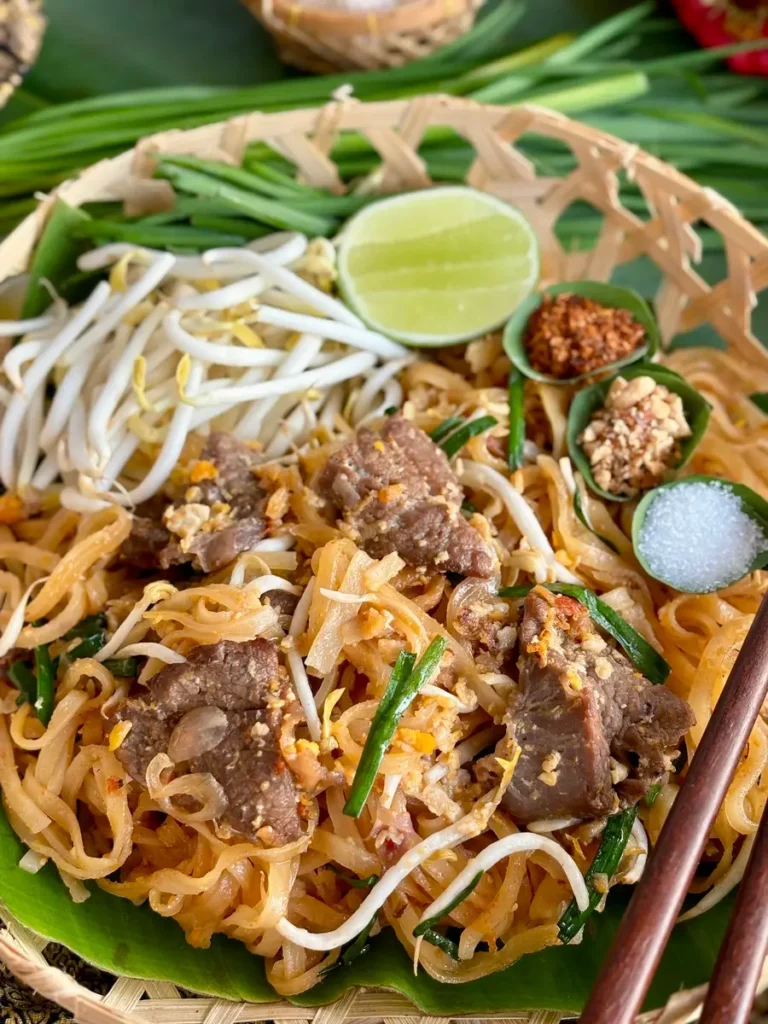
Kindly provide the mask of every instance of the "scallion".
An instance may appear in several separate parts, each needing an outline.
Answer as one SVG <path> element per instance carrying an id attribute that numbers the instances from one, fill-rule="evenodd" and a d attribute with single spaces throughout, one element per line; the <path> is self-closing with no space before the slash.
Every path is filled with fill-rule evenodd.
<path id="1" fill-rule="evenodd" d="M 453 416 L 446 419 L 430 432 L 429 436 L 434 443 L 438 444 L 465 421 L 459 416 Z"/>
<path id="2" fill-rule="evenodd" d="M 17 701 L 20 705 L 26 703 L 33 707 L 37 697 L 37 682 L 34 674 L 29 667 L 24 661 L 18 660 L 13 662 L 9 669 L 9 677 L 19 691 L 20 695 Z"/>
<path id="3" fill-rule="evenodd" d="M 486 415 L 465 423 L 439 444 L 449 459 L 455 456 L 471 438 L 480 434 L 498 424 L 496 418 L 490 415 Z"/>
<path id="4" fill-rule="evenodd" d="M 64 634 L 62 640 L 71 640 L 76 638 L 92 636 L 95 633 L 106 629 L 107 623 L 106 616 L 102 613 L 92 615 L 88 616 L 81 620 L 71 629 Z"/>
<path id="5" fill-rule="evenodd" d="M 637 807 L 633 806 L 608 818 L 596 854 L 584 877 L 589 894 L 589 907 L 581 913 L 573 899 L 559 921 L 559 938 L 565 945 L 575 937 L 605 896 L 607 889 L 601 892 L 595 886 L 596 876 L 604 876 L 608 886 L 620 863 L 632 830 L 637 813 Z"/>
<path id="6" fill-rule="evenodd" d="M 361 878 L 351 875 L 340 868 L 333 864 L 327 864 L 332 872 L 349 885 L 354 888 L 363 889 L 369 889 L 373 887 L 379 879 L 379 875 L 374 874 Z"/>
<path id="7" fill-rule="evenodd" d="M 525 435 L 524 396 L 525 380 L 523 376 L 514 366 L 509 374 L 508 385 L 509 409 L 508 464 L 510 471 L 516 471 L 522 467 Z"/>
<path id="8" fill-rule="evenodd" d="M 454 899 L 437 914 L 421 922 L 414 927 L 413 932 L 414 937 L 418 937 L 423 935 L 435 925 L 445 918 L 469 896 L 474 890 L 482 877 L 483 873 L 481 870 L 471 880 L 456 896 Z"/>
<path id="9" fill-rule="evenodd" d="M 438 670 L 447 642 L 442 636 L 437 636 L 431 642 L 419 662 L 414 666 L 414 655 L 404 652 L 400 653 L 393 669 L 387 689 L 378 706 L 371 725 L 344 810 L 345 814 L 355 818 L 359 817 L 374 783 L 379 767 L 400 720 L 421 688 Z"/>
<path id="10" fill-rule="evenodd" d="M 128 657 L 121 659 L 108 659 L 103 662 L 104 665 L 114 676 L 122 678 L 130 678 L 135 677 L 138 673 L 138 659 L 134 657 Z"/>
<path id="11" fill-rule="evenodd" d="M 458 961 L 459 957 L 458 945 L 454 941 L 430 928 L 423 933 L 424 940 L 440 949 L 453 960 Z"/>
<path id="12" fill-rule="evenodd" d="M 35 646 L 34 652 L 36 671 L 36 695 L 34 706 L 38 718 L 46 727 L 50 721 L 53 712 L 54 704 L 55 672 L 48 645 Z"/>

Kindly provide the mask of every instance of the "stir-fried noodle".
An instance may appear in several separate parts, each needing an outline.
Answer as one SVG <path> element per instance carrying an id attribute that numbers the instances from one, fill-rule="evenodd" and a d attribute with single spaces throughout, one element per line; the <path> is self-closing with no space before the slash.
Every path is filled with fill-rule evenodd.
<path id="1" fill-rule="evenodd" d="M 526 461 L 514 472 L 506 464 L 508 362 L 497 334 L 418 360 L 367 331 L 335 300 L 318 303 L 318 278 L 296 266 L 307 248 L 288 239 L 277 262 L 245 256 L 238 274 L 236 252 L 223 251 L 205 268 L 180 259 L 170 287 L 163 256 L 90 255 L 84 265 L 121 257 L 74 322 L 55 307 L 42 343 L 27 337 L 4 368 L 8 379 L 0 470 L 10 493 L 0 500 L 0 648 L 15 657 L 47 645 L 55 666 L 55 703 L 46 726 L 7 673 L 0 681 L 0 787 L 11 824 L 31 852 L 23 864 L 31 871 L 52 860 L 76 901 L 94 884 L 178 921 L 190 943 L 204 948 L 216 932 L 238 939 L 267 960 L 269 980 L 285 996 L 308 990 L 370 922 L 392 928 L 404 947 L 434 978 L 451 983 L 478 978 L 558 941 L 558 923 L 571 899 L 586 907 L 585 875 L 606 818 L 515 823 L 502 798 L 516 771 L 514 744 L 504 745 L 506 709 L 518 683 L 513 652 L 522 598 L 499 598 L 497 590 L 526 583 L 583 583 L 635 628 L 672 666 L 666 686 L 691 706 L 696 720 L 684 741 L 691 758 L 768 583 L 763 571 L 707 595 L 677 593 L 647 577 L 633 556 L 628 505 L 613 508 L 590 492 L 582 498 L 592 531 L 574 511 L 574 474 L 564 443 L 568 389 L 528 381 Z M 465 493 L 464 520 L 499 561 L 496 577 L 462 579 L 437 567 L 415 568 L 394 552 L 377 556 L 320 501 L 316 482 L 330 457 L 361 423 L 379 423 L 391 408 L 427 433 L 452 416 L 492 415 L 497 425 L 469 439 L 452 465 Z M 263 713 L 198 706 L 174 722 L 170 746 L 151 756 L 140 782 L 123 755 L 145 720 L 120 713 L 127 701 L 144 701 L 158 672 L 189 670 L 198 647 L 258 639 L 270 642 L 282 682 L 268 709 L 282 768 L 295 786 L 299 832 L 270 819 L 268 780 L 251 831 L 234 824 L 233 793 L 210 764 L 234 714 L 255 714 L 248 727 L 261 735 Z M 192 573 L 186 565 L 150 571 L 119 555 L 132 530 L 132 507 L 163 490 L 178 495 L 206 480 L 201 451 L 210 427 L 251 442 L 266 528 L 232 563 Z M 709 428 L 685 472 L 720 475 L 768 494 L 768 419 L 746 396 L 768 388 L 768 374 L 715 349 L 688 349 L 663 357 L 713 405 Z M 715 824 L 695 886 L 704 910 L 737 883 L 768 794 L 768 723 L 759 718 Z M 344 813 L 368 736 L 402 651 L 421 659 L 438 637 L 439 663 L 393 727 L 359 817 Z M 635 882 L 675 798 L 685 758 L 665 772 L 656 801 L 644 801 L 615 881 Z M 412 933 L 476 872 L 475 887 L 442 918 L 457 954 Z M 84 656 L 70 657 L 83 638 L 67 636 L 85 617 L 103 615 L 104 642 Z M 55 366 L 60 390 L 43 418 L 44 383 Z M 321 337 L 305 306 L 335 325 Z M 134 676 L 115 673 L 125 659 L 136 659 Z M 116 346 L 108 359 L 98 343 L 109 335 Z M 488 630 L 469 628 L 478 611 Z M 193 522 L 180 545 L 201 534 Z"/>

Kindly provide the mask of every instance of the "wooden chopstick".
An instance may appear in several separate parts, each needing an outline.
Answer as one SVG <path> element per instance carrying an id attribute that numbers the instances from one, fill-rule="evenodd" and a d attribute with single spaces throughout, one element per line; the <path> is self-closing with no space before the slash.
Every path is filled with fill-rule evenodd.
<path id="1" fill-rule="evenodd" d="M 768 813 L 764 812 L 727 931 L 710 982 L 699 1024 L 746 1024 L 750 1016 L 756 988 L 768 947 Z"/>
<path id="2" fill-rule="evenodd" d="M 716 816 L 768 690 L 768 595 L 763 600 L 689 768 L 688 773 L 626 912 L 581 1017 L 581 1024 L 630 1024 L 636 1016 L 670 934 Z"/>

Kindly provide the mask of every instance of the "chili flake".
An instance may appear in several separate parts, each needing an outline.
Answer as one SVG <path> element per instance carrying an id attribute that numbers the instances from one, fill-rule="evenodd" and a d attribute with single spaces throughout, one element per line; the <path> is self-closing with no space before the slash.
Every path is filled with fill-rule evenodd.
<path id="1" fill-rule="evenodd" d="M 572 293 L 562 293 L 555 296 L 544 296 L 541 304 L 528 320 L 525 337 L 525 346 L 531 366 L 539 372 L 558 379 L 566 379 L 593 372 L 630 355 L 646 342 L 645 329 L 627 309 L 607 307 L 591 299 Z"/>

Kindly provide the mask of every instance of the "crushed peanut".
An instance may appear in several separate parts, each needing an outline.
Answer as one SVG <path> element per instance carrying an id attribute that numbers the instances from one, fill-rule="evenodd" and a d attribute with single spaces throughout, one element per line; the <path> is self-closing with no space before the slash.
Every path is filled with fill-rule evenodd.
<path id="1" fill-rule="evenodd" d="M 690 436 L 691 430 L 686 420 L 681 398 L 649 376 L 638 376 L 628 381 L 619 375 L 612 383 L 603 407 L 598 410 L 579 438 L 579 443 L 588 457 L 595 482 L 602 489 L 617 496 L 632 497 L 659 484 L 667 472 L 680 461 L 680 440 Z"/>
<path id="2" fill-rule="evenodd" d="M 646 341 L 645 329 L 627 309 L 606 307 L 591 299 L 571 293 L 563 293 L 556 296 L 544 296 L 541 304 L 529 318 L 524 341 L 527 354 L 532 367 L 537 371 L 558 379 L 566 379 L 593 372 L 630 355 Z"/>

